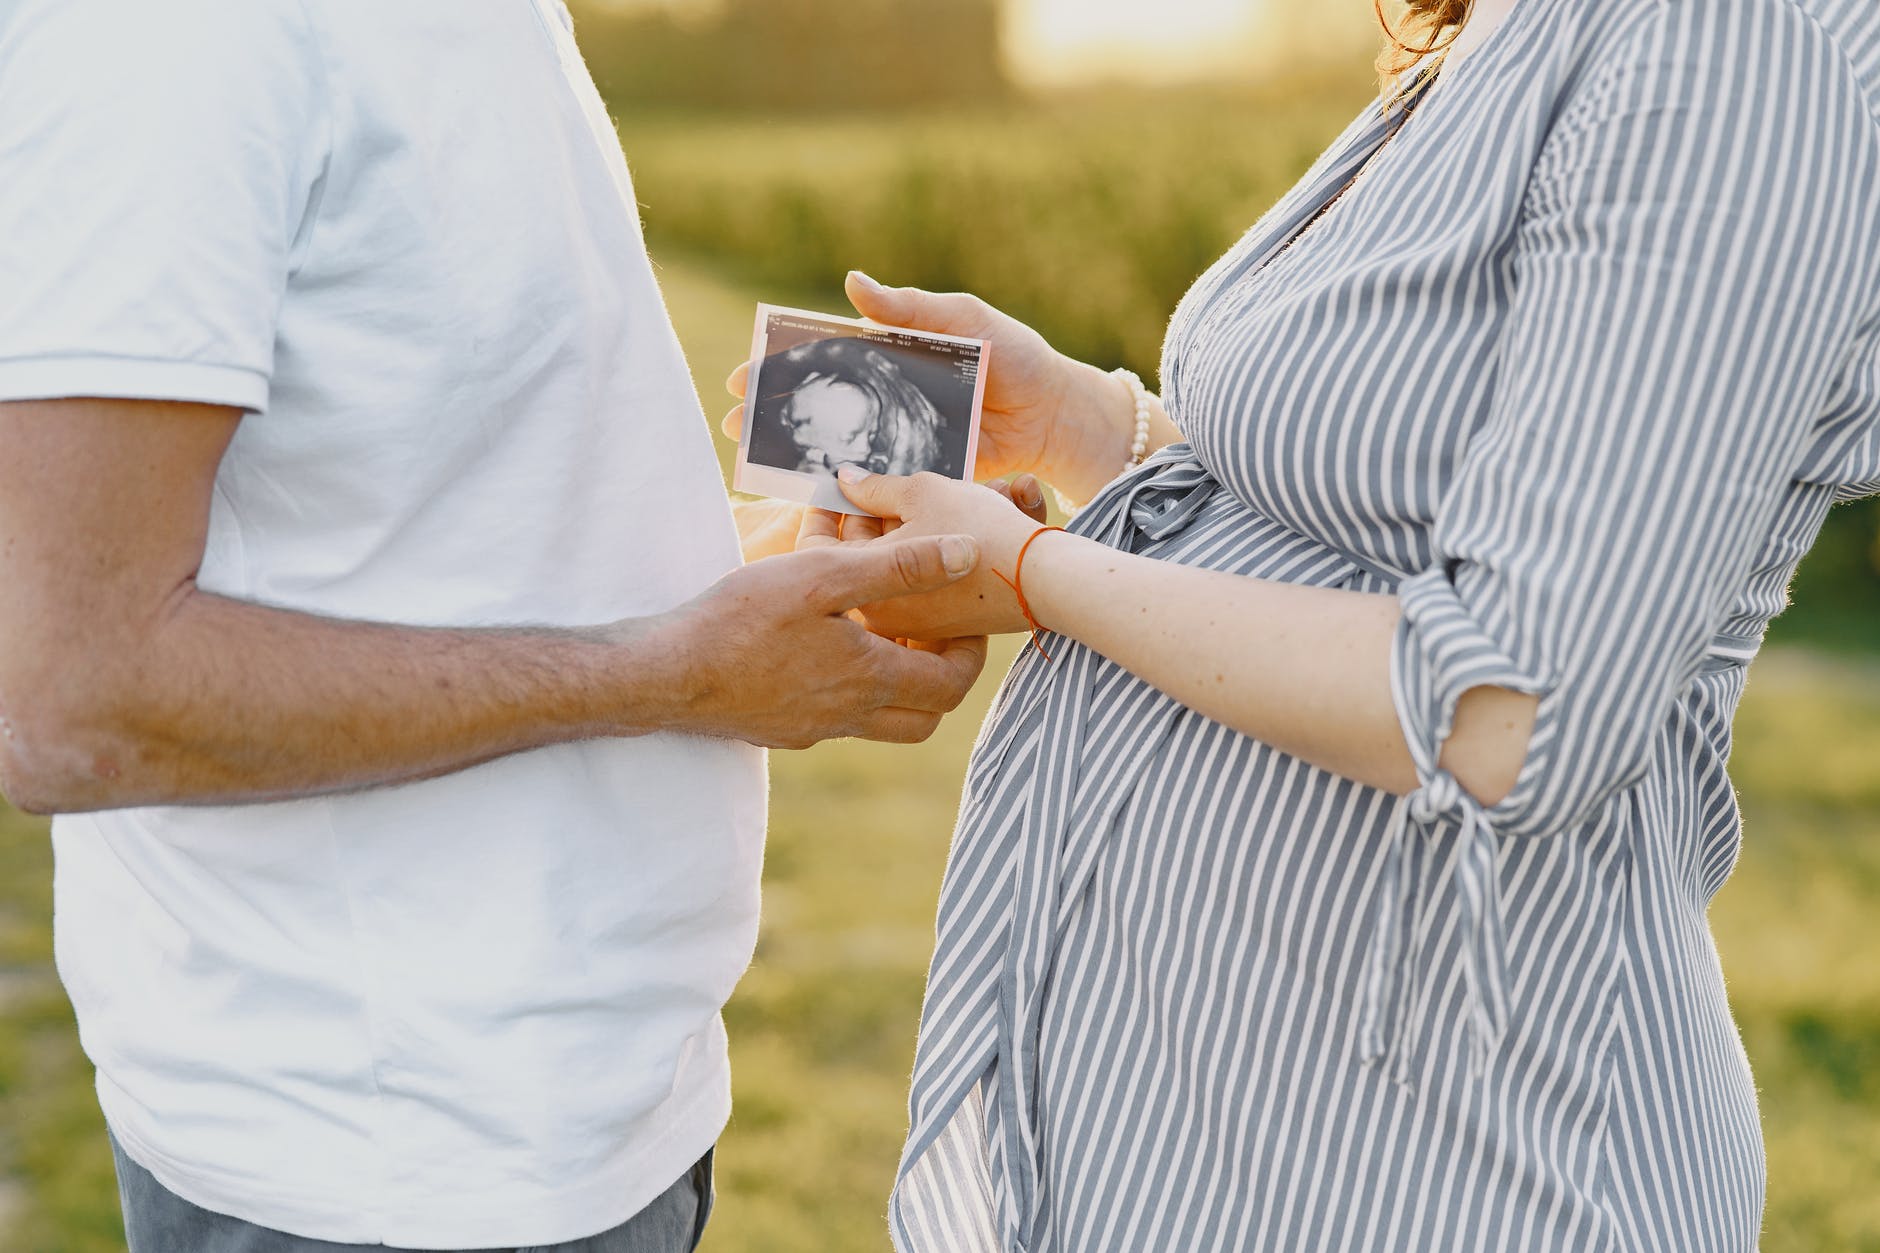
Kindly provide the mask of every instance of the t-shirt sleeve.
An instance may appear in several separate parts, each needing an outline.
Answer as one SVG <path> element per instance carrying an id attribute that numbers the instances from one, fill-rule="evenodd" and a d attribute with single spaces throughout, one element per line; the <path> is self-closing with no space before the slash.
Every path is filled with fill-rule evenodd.
<path id="1" fill-rule="evenodd" d="M 318 51 L 299 3 L 265 0 L 23 0 L 0 7 L 0 400 L 88 396 L 183 400 L 265 411 L 281 300 L 310 223 L 328 140 Z"/>

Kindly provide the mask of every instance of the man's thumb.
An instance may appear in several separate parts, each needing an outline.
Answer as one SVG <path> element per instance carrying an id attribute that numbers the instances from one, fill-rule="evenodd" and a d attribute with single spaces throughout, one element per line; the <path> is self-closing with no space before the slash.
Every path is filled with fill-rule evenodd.
<path id="1" fill-rule="evenodd" d="M 828 590 L 827 612 L 840 613 L 880 601 L 937 590 L 959 580 L 974 568 L 978 560 L 978 545 L 970 536 L 932 536 L 853 547 L 842 547 L 822 550 L 838 568 L 825 585 Z"/>

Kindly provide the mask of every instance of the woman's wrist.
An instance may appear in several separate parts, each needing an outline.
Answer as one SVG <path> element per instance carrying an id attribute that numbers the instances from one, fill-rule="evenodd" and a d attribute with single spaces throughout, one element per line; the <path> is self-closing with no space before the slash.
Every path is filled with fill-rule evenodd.
<path id="1" fill-rule="evenodd" d="M 1060 391 L 1058 410 L 1052 424 L 1053 438 L 1039 462 L 1038 475 L 1072 500 L 1087 500 L 1118 474 L 1130 455 L 1136 422 L 1136 399 L 1131 385 L 1123 378 L 1090 365 L 1067 360 L 1066 384 Z"/>
<path id="2" fill-rule="evenodd" d="M 1104 372 L 1083 363 L 1072 363 L 1074 382 L 1065 386 L 1053 428 L 1060 436 L 1039 462 L 1038 474 L 1057 490 L 1060 500 L 1087 501 L 1132 464 L 1182 438 L 1156 397 L 1129 371 Z"/>
<path id="3" fill-rule="evenodd" d="M 1091 549 L 1102 551 L 1104 547 L 1084 537 L 1055 529 L 1047 533 L 1037 535 L 1025 557 L 1021 583 L 1031 616 L 1039 627 L 1066 636 L 1073 635 L 1071 606 L 1066 594 L 1076 582 L 1075 570 Z"/>
<path id="4" fill-rule="evenodd" d="M 990 532 L 974 536 L 979 541 L 982 566 L 1008 579 L 1015 576 L 1024 547 L 1044 526 L 1028 516 L 1021 515 L 1018 519 L 1002 524 Z"/>

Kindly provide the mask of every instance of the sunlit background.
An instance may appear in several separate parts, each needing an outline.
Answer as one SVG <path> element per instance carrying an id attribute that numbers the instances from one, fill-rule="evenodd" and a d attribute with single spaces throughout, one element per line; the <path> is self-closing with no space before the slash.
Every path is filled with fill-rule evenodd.
<path id="1" fill-rule="evenodd" d="M 1158 85 L 1240 81 L 1303 56 L 1320 62 L 1341 58 L 1361 63 L 1375 51 L 1377 23 L 1367 3 L 1296 3 L 1291 0 L 1172 0 L 1148 4 L 1137 0 L 1007 0 L 1003 5 L 955 4 L 945 0 L 904 0 L 910 6 L 924 5 L 945 19 L 948 10 L 996 8 L 1005 66 L 1014 82 L 1033 89 L 1051 89 L 1099 81 Z M 739 6 L 720 0 L 590 0 L 583 8 L 606 17 L 663 15 L 698 27 Z M 840 0 L 831 0 L 823 9 L 837 13 Z"/>
<path id="2" fill-rule="evenodd" d="M 890 281 L 975 291 L 1036 325 L 1067 353 L 1154 377 L 1164 322 L 1187 285 L 1292 182 L 1375 90 L 1372 0 L 575 0 L 577 35 L 618 122 L 666 295 L 713 418 L 731 403 L 719 383 L 746 350 L 758 300 L 841 310 L 840 275 L 857 266 Z M 1744 854 L 1712 913 L 1731 993 L 1758 1076 L 1770 1153 L 1769 1253 L 1880 1253 L 1880 798 L 1880 501 L 1836 511 L 1750 679 L 1733 766 L 1747 820 Z M 905 1090 L 937 890 L 965 754 L 1008 644 L 971 702 L 920 750 L 847 743 L 776 757 L 764 929 L 757 961 L 730 1008 L 738 1107 L 719 1156 L 720 1199 L 707 1253 L 836 1253 L 884 1249 L 883 1207 L 905 1123 Z M 42 824 L 0 809 L 0 1251 L 118 1253 L 123 1247 L 108 1154 L 67 1004 L 50 970 L 50 865 Z"/>

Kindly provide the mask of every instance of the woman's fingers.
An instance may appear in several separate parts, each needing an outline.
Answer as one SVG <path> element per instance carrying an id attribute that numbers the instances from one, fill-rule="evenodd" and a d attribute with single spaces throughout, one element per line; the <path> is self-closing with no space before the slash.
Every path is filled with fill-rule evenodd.
<path id="1" fill-rule="evenodd" d="M 878 517 L 864 517 L 852 515 L 841 515 L 840 535 L 843 542 L 863 542 L 881 538 L 885 532 L 884 520 Z"/>
<path id="2" fill-rule="evenodd" d="M 908 496 L 916 479 L 897 475 L 876 474 L 858 465 L 846 464 L 837 469 L 838 487 L 850 502 L 874 515 L 904 518 L 907 513 Z"/>
<path id="3" fill-rule="evenodd" d="M 728 377 L 726 381 L 727 390 L 742 401 L 746 395 L 750 371 L 750 363 L 746 362 L 738 366 Z M 723 432 L 731 440 L 740 440 L 745 406 L 741 403 L 726 414 L 720 425 Z"/>
<path id="4" fill-rule="evenodd" d="M 798 550 L 841 544 L 841 522 L 844 515 L 817 508 L 810 508 L 805 510 L 798 532 L 796 546 Z"/>
<path id="5" fill-rule="evenodd" d="M 744 501 L 734 501 L 733 513 L 739 534 L 744 560 L 748 563 L 792 551 L 800 534 L 800 515 L 804 508 L 791 502 L 774 500 Z"/>
<path id="6" fill-rule="evenodd" d="M 797 531 L 796 546 L 798 550 L 835 544 L 867 543 L 882 539 L 901 527 L 900 520 L 847 514 L 814 508 L 805 510 Z"/>

